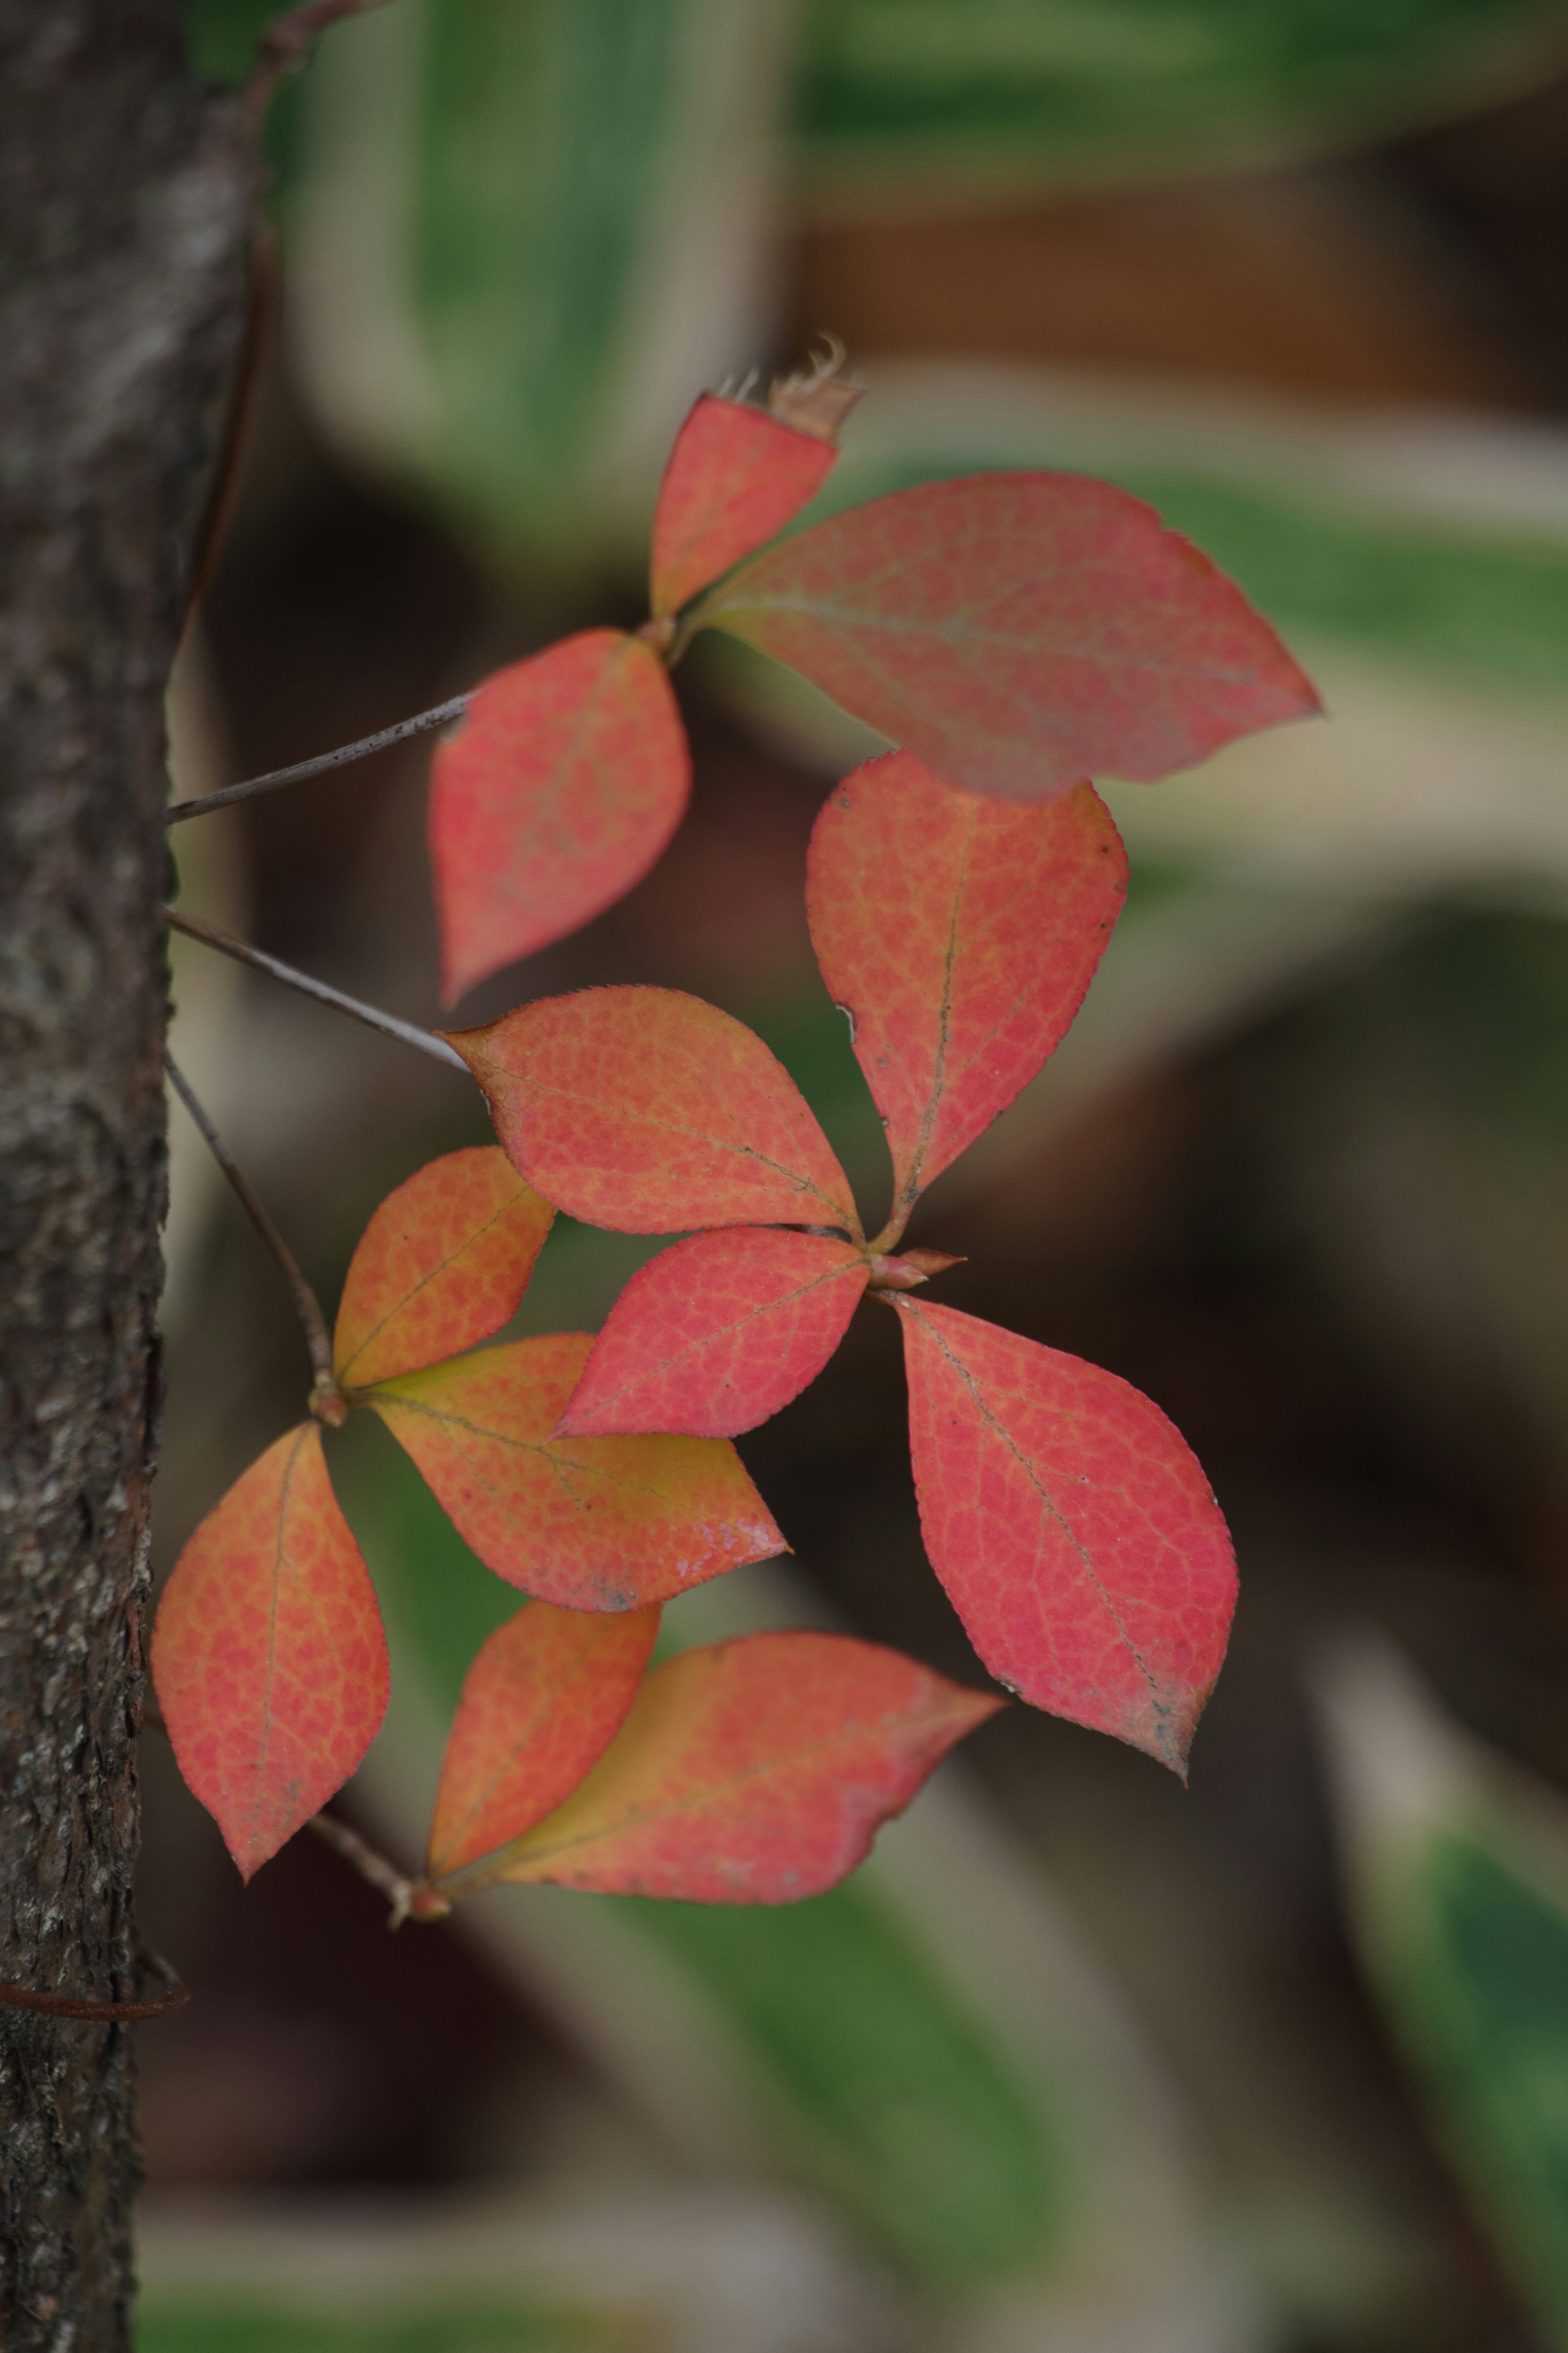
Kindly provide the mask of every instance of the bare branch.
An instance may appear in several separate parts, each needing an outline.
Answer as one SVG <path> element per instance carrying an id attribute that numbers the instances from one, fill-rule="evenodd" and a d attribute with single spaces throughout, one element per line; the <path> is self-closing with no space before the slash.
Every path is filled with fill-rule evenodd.
<path id="1" fill-rule="evenodd" d="M 440 1037 L 356 998 L 303 973 L 217 927 L 166 905 L 163 917 L 173 928 L 272 976 L 305 995 L 352 1016 L 373 1029 L 411 1046 L 437 1060 L 466 1073 L 468 1067 L 459 1055 Z"/>

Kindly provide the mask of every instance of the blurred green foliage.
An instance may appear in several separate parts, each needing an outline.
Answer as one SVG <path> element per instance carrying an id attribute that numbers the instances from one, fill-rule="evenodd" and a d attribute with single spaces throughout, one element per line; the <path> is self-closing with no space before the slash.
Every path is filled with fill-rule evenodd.
<path id="1" fill-rule="evenodd" d="M 308 2312 L 235 2290 L 226 2295 L 165 2303 L 149 2297 L 138 2315 L 136 2353 L 633 2353 L 658 2341 L 649 2332 L 613 2319 L 521 2304 L 451 2302 L 423 2310 L 388 2309 L 331 2316 L 318 2304 Z"/>
<path id="2" fill-rule="evenodd" d="M 795 133 L 809 169 L 830 183 L 915 185 L 941 174 L 1034 180 L 1147 171 L 1195 153 L 1212 165 L 1216 143 L 1256 153 L 1279 144 L 1351 143 L 1389 122 L 1472 94 L 1477 73 L 1518 68 L 1521 45 L 1568 34 L 1568 11 L 1556 0 L 808 0 Z"/>

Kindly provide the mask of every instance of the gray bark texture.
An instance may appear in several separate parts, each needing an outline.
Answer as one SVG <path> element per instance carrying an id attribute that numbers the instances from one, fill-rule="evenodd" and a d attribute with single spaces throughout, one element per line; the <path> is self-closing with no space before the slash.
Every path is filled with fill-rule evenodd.
<path id="1" fill-rule="evenodd" d="M 140 1989 L 131 1894 L 139 1827 L 133 1744 L 141 1709 L 149 1504 L 161 1396 L 155 1329 L 165 1187 L 163 1050 L 167 996 L 158 908 L 165 887 L 163 691 L 182 624 L 193 540 L 209 485 L 242 323 L 252 171 L 239 107 L 192 80 L 184 60 L 183 0 L 0 0 L 0 1978 L 65 1995 L 124 2000 Z M 0 2344 L 7 2353 L 120 2353 L 130 2345 L 130 2208 L 138 2176 L 131 2067 L 134 2026 L 71 2021 L 0 2007 Z"/>

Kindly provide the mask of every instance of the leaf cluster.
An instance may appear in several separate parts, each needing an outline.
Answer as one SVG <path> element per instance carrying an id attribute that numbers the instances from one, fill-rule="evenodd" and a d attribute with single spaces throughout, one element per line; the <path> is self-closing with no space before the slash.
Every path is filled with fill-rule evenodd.
<path id="1" fill-rule="evenodd" d="M 359 1407 L 380 1415 L 476 1555 L 529 1598 L 471 1665 L 446 1754 L 416 1916 L 498 1881 L 540 1881 L 709 1902 L 787 1902 L 835 1883 L 954 1740 L 1001 1704 L 868 1643 L 815 1632 L 756 1636 L 649 1665 L 662 1603 L 708 1578 L 788 1547 L 732 1447 L 817 1377 L 863 1300 L 892 1309 L 903 1327 L 914 1478 L 927 1550 L 990 1673 L 1023 1700 L 1131 1742 L 1179 1772 L 1226 1647 L 1236 1574 L 1225 1525 L 1196 1461 L 1155 1406 L 1110 1372 L 915 1295 L 954 1259 L 900 1246 L 916 1201 L 1040 1071 L 1075 1016 L 1122 904 L 1127 862 L 1090 772 L 1154 779 L 1245 732 L 1312 709 L 1310 687 L 1240 594 L 1138 501 L 1080 477 L 1013 473 L 927 485 L 790 530 L 828 474 L 850 389 L 831 365 L 775 389 L 769 408 L 704 396 L 676 440 L 654 522 L 650 621 L 637 633 L 590 629 L 483 682 L 432 765 L 430 830 L 447 1000 L 619 898 L 658 856 L 685 807 L 690 763 L 668 669 L 699 627 L 722 628 L 785 660 L 902 746 L 843 780 L 816 819 L 805 882 L 813 945 L 888 1136 L 892 1213 L 868 1238 L 846 1175 L 791 1077 L 744 1025 L 689 995 L 646 987 L 587 988 L 447 1036 L 488 1098 L 500 1146 L 453 1153 L 417 1172 L 374 1216 L 350 1266 L 315 1418 L 275 1442 L 201 1525 L 177 1564 L 156 1623 L 153 1671 L 182 1767 L 248 1876 L 344 1782 L 376 1734 L 387 1700 L 387 1654 L 370 1577 L 331 1492 L 319 1426 Z M 486 1345 L 516 1312 L 556 1210 L 619 1231 L 682 1234 L 628 1282 L 601 1332 Z"/>

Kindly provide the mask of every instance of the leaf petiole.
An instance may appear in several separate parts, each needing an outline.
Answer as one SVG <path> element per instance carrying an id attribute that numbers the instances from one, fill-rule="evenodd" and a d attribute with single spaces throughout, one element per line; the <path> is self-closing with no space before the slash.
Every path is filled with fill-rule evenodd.
<path id="1" fill-rule="evenodd" d="M 252 1224 L 288 1281 L 305 1335 L 314 1377 L 310 1407 L 316 1418 L 336 1427 L 346 1419 L 347 1406 L 334 1375 L 331 1341 L 319 1301 L 283 1237 L 224 1145 L 208 1116 L 171 1055 L 164 1056 L 171 1082 L 243 1206 Z"/>
<path id="2" fill-rule="evenodd" d="M 217 927 L 166 906 L 163 911 L 165 921 L 176 930 L 265 973 L 320 1002 L 344 1012 L 379 1032 L 414 1047 L 442 1063 L 467 1071 L 468 1064 L 442 1038 L 354 997 L 303 973 Z"/>
<path id="3" fill-rule="evenodd" d="M 392 744 L 424 734 L 465 714 L 470 698 L 464 694 L 333 750 L 173 806 L 167 812 L 166 822 L 171 825 L 353 763 Z"/>

